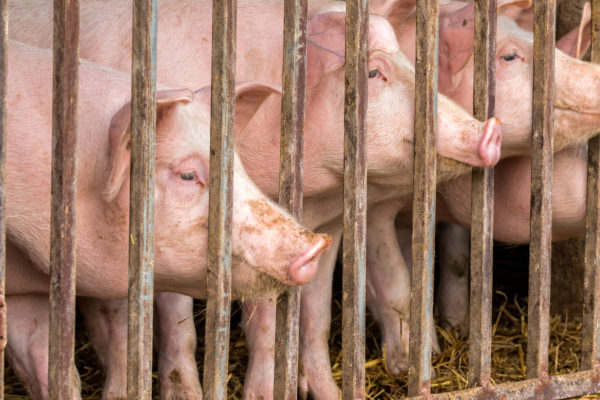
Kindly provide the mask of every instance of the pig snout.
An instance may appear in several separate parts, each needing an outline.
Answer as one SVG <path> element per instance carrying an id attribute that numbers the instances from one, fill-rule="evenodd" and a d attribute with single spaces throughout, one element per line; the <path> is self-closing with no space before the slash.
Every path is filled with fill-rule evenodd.
<path id="1" fill-rule="evenodd" d="M 327 235 L 315 235 L 315 239 L 305 251 L 304 253 L 299 256 L 289 264 L 288 273 L 294 284 L 301 285 L 309 282 L 313 278 L 316 273 L 319 259 L 322 254 L 331 243 L 332 239 Z"/>
<path id="2" fill-rule="evenodd" d="M 493 166 L 499 161 L 500 157 L 502 134 L 501 124 L 499 118 L 494 117 L 486 121 L 482 129 L 483 131 L 482 137 L 478 147 L 478 151 L 482 162 L 480 166 L 484 167 Z"/>

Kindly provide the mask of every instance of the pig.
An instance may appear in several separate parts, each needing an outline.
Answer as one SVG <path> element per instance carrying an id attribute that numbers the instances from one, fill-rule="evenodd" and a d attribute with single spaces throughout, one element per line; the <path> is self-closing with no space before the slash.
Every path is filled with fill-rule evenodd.
<path id="1" fill-rule="evenodd" d="M 342 214 L 343 122 L 344 4 L 323 2 L 310 4 L 308 28 L 307 101 L 305 138 L 303 223 L 310 229 L 331 234 L 336 244 Z M 368 156 L 369 202 L 410 192 L 414 103 L 414 70 L 404 55 L 398 52 L 398 45 L 390 24 L 379 16 L 370 16 L 370 66 L 367 152 Z M 194 87 L 209 84 L 210 30 L 210 4 L 205 1 L 166 1 L 159 4 L 159 26 L 167 26 L 158 35 L 158 80 L 173 85 Z M 283 4 L 277 1 L 247 0 L 238 2 L 237 80 L 261 79 L 277 85 L 281 80 L 282 30 Z M 319 284 L 303 286 L 300 356 L 304 365 L 300 379 L 302 393 L 309 393 L 318 398 L 337 398 L 337 388 L 331 375 L 326 338 L 328 334 L 328 303 L 332 264 L 327 252 L 318 272 Z M 123 71 L 129 68 L 130 17 L 128 1 L 85 1 L 81 3 L 81 56 Z M 500 126 L 496 118 L 481 124 L 440 95 L 438 107 L 438 154 L 472 165 L 493 165 L 499 157 Z M 269 197 L 278 196 L 278 167 L 281 94 L 273 92 L 269 95 L 245 132 L 236 135 L 236 145 L 248 174 Z M 274 309 L 270 304 L 245 303 L 246 330 L 251 352 L 245 387 L 245 398 L 272 398 Z M 50 6 L 30 0 L 11 3 L 12 31 L 19 39 L 40 46 L 49 46 L 46 36 L 50 31 Z M 461 164 L 440 163 L 441 180 L 467 169 Z M 275 22 L 270 24 L 256 23 L 265 19 Z M 167 375 L 161 382 L 170 385 Z M 198 40 L 180 40 L 182 36 Z M 112 368 L 126 368 L 123 364 Z M 122 372 L 110 376 L 123 376 Z"/>
<path id="2" fill-rule="evenodd" d="M 561 184 L 561 197 L 574 190 L 581 190 L 581 179 L 566 182 L 568 173 L 561 177 L 558 166 L 580 178 L 583 159 L 576 143 L 581 143 L 598 129 L 598 109 L 588 91 L 592 80 L 598 79 L 598 67 L 572 59 L 557 49 L 556 58 L 555 151 L 555 180 Z M 397 257 L 402 257 L 397 240 L 403 250 L 411 247 L 405 245 L 406 240 L 392 234 L 371 239 L 379 247 L 367 247 L 367 259 L 372 261 L 367 269 L 367 303 L 380 324 L 382 331 L 388 371 L 397 374 L 407 368 L 408 323 L 404 322 L 409 309 L 409 292 L 392 289 L 409 284 L 393 282 L 409 279 L 410 251 L 404 251 L 405 260 L 399 262 Z M 525 24 L 524 15 L 513 11 L 532 6 L 528 1 L 500 1 L 499 6 L 496 75 L 496 115 L 505 122 L 502 149 L 503 157 L 512 155 L 512 150 L 506 150 L 504 141 L 514 135 L 525 136 L 531 129 L 531 91 L 515 97 L 516 88 L 531 87 L 532 34 L 519 28 L 515 21 Z M 460 2 L 448 1 L 440 6 L 440 91 L 448 95 L 468 110 L 472 110 L 472 87 L 473 65 L 472 56 L 473 34 L 472 7 Z M 517 242 L 528 241 L 529 229 L 529 157 L 510 157 L 500 162 L 496 168 L 496 212 L 494 234 L 496 239 Z M 438 296 L 438 305 L 442 321 L 454 326 L 458 325 L 466 332 L 466 314 L 468 303 L 468 243 L 469 233 L 456 226 L 441 225 L 439 229 L 447 234 L 439 241 L 442 266 Z M 470 225 L 470 176 L 464 176 L 440 185 L 440 198 L 437 217 L 442 220 L 457 221 L 466 226 Z M 414 2 L 391 1 L 372 8 L 386 15 L 393 21 L 402 48 L 409 54 L 414 54 Z M 395 229 L 389 205 L 379 205 L 370 209 L 368 231 L 398 231 L 398 235 L 406 235 L 407 217 L 397 217 Z M 557 46 L 573 56 L 581 56 L 589 44 L 589 12 L 584 12 L 578 28 L 558 41 Z M 585 200 L 574 209 L 555 201 L 555 224 L 562 222 L 561 232 L 572 234 L 585 212 Z M 570 139 L 582 133 L 576 118 L 581 118 L 587 132 L 570 147 Z M 376 217 L 378 207 L 387 218 Z M 388 262 L 400 268 L 380 267 Z M 378 221 L 389 226 L 372 227 Z M 590 114 L 577 115 L 577 108 Z M 526 141 L 521 141 L 521 147 L 529 146 Z M 572 79 L 573 74 L 581 78 L 577 81 Z M 383 256 L 378 249 L 387 249 Z M 461 239 L 464 246 L 456 248 Z M 404 345 L 398 342 L 396 338 L 402 338 Z M 390 278 L 394 270 L 397 277 Z M 557 141 L 557 134 L 564 137 Z M 555 198 L 558 192 L 555 184 Z"/>
<path id="3" fill-rule="evenodd" d="M 38 361 L 44 357 L 47 366 L 47 318 L 36 319 L 28 331 L 23 319 L 40 317 L 49 309 L 34 306 L 48 300 L 46 295 L 41 301 L 38 295 L 49 291 L 50 201 L 50 181 L 52 137 L 52 55 L 50 51 L 36 48 L 10 40 L 8 48 L 7 151 L 7 197 L 6 220 L 8 249 L 6 292 L 13 309 L 7 314 L 11 333 L 7 349 L 8 359 L 14 362 L 17 371 L 32 369 L 23 353 Z M 78 165 L 76 210 L 77 220 L 77 293 L 84 296 L 121 299 L 127 296 L 130 111 L 130 75 L 82 61 L 80 66 L 78 148 L 76 159 Z M 206 297 L 206 286 L 209 150 L 210 90 L 205 88 L 195 92 L 186 89 L 157 91 L 154 289 L 158 292 L 180 292 L 198 298 Z M 315 234 L 300 226 L 292 217 L 262 194 L 249 178 L 236 154 L 234 161 L 232 236 L 232 292 L 234 297 L 261 295 L 272 296 L 287 286 L 307 283 L 315 274 L 319 258 L 332 239 L 325 234 Z M 238 126 L 244 126 L 260 104 L 256 101 L 248 102 L 244 97 L 267 87 L 260 83 L 248 83 L 237 88 Z M 36 398 L 47 398 L 47 375 L 33 367 L 34 371 L 27 383 Z M 25 295 L 33 295 L 30 303 Z"/>

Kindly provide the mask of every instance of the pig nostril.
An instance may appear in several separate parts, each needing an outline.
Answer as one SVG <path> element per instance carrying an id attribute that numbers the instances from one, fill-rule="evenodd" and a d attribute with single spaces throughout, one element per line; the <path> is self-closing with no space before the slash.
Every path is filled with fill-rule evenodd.
<path id="1" fill-rule="evenodd" d="M 320 238 L 304 253 L 289 264 L 289 274 L 293 283 L 300 285 L 308 282 L 312 279 L 316 272 L 317 266 L 317 260 L 324 250 L 328 247 L 331 242 L 331 238 L 318 237 Z"/>

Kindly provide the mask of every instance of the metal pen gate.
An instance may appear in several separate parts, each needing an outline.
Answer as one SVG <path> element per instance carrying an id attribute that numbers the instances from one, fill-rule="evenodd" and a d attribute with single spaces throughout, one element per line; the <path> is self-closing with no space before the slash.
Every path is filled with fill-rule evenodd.
<path id="1" fill-rule="evenodd" d="M 585 261 L 585 293 L 582 372 L 550 377 L 547 371 L 551 221 L 553 88 L 555 0 L 535 0 L 534 91 L 533 108 L 531 246 L 527 381 L 490 385 L 491 338 L 491 289 L 493 205 L 493 168 L 473 170 L 471 263 L 470 390 L 430 395 L 431 338 L 429 328 L 432 307 L 436 161 L 435 152 L 437 80 L 438 0 L 417 0 L 416 110 L 415 123 L 414 187 L 409 398 L 423 398 L 533 398 L 556 399 L 600 391 L 600 312 L 598 262 L 600 258 L 598 182 L 600 139 L 590 140 Z M 76 147 L 79 27 L 78 0 L 55 0 L 54 49 L 51 287 L 49 394 L 51 399 L 68 399 L 73 383 L 74 316 L 75 306 L 75 151 Z M 153 221 L 156 40 L 157 0 L 134 0 L 133 32 L 131 177 L 129 285 L 128 399 L 151 399 L 151 374 L 153 275 Z M 225 399 L 229 347 L 233 109 L 233 93 L 235 77 L 236 0 L 215 0 L 213 6 L 213 32 L 209 250 L 209 261 L 204 388 L 206 399 Z M 364 146 L 366 135 L 368 6 L 367 0 L 347 0 L 345 125 L 343 281 L 343 399 L 364 399 L 366 175 Z M 302 211 L 302 159 L 305 95 L 307 0 L 285 0 L 280 200 L 299 219 Z M 496 5 L 494 0 L 476 0 L 474 106 L 475 116 L 482 120 L 494 115 Z M 287 291 L 277 304 L 275 399 L 297 398 L 299 288 Z M 0 135 L 0 210 L 4 210 L 5 196 L 7 2 L 0 0 Z M 5 250 L 5 211 L 0 212 L 0 349 L 0 388 L 3 394 L 3 350 L 6 344 L 6 312 L 4 292 Z M 593 0 L 592 61 L 600 62 L 600 0 Z"/>

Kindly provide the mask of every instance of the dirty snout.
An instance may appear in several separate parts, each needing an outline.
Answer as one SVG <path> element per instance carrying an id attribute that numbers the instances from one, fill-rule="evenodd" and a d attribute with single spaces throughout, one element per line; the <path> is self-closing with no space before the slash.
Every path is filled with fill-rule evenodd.
<path id="1" fill-rule="evenodd" d="M 437 143 L 438 155 L 473 166 L 484 167 L 495 165 L 499 161 L 502 137 L 502 132 L 500 120 L 494 117 L 485 122 L 481 122 L 475 119 L 453 102 L 440 95 L 438 102 L 438 138 Z"/>
<path id="2" fill-rule="evenodd" d="M 331 236 L 324 234 L 316 234 L 307 230 L 299 225 L 294 219 L 278 206 L 264 199 L 248 199 L 239 211 L 240 223 L 236 225 L 235 221 L 236 217 L 234 208 L 234 237 L 233 248 L 235 257 L 251 268 L 285 285 L 301 285 L 309 282 L 316 275 L 319 258 L 331 242 Z"/>
<path id="3" fill-rule="evenodd" d="M 482 162 L 482 167 L 492 166 L 499 162 L 502 137 L 502 133 L 500 120 L 496 116 L 483 123 L 481 139 L 478 148 L 479 156 Z"/>

